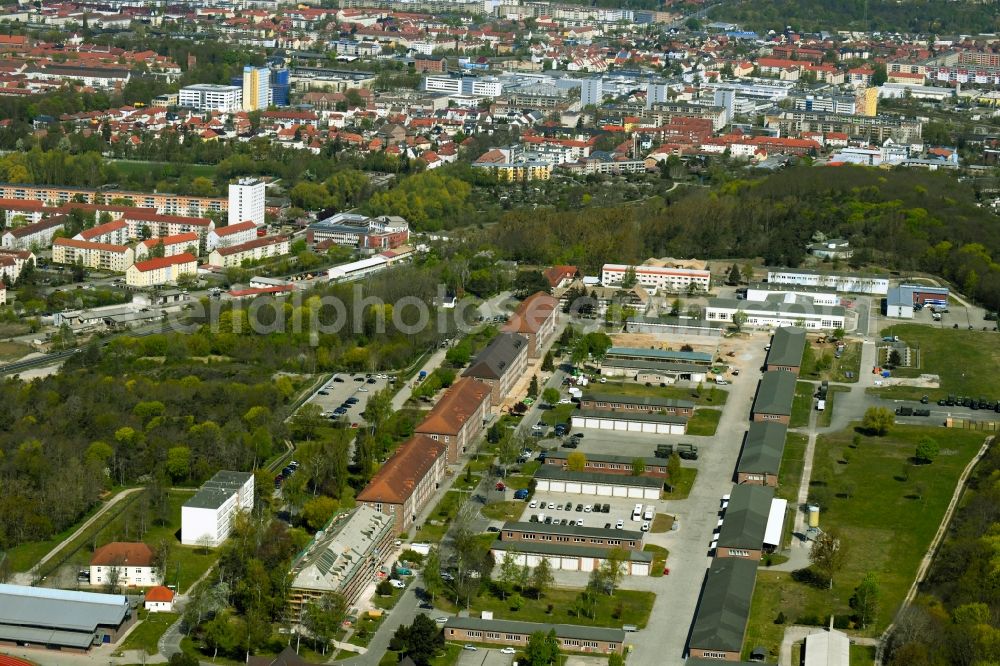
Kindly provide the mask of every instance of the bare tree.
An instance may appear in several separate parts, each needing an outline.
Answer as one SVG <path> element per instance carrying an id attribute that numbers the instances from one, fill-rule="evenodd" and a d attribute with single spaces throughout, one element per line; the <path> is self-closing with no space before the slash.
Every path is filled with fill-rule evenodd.
<path id="1" fill-rule="evenodd" d="M 846 562 L 848 550 L 846 542 L 833 531 L 829 531 L 820 535 L 813 544 L 810 554 L 810 561 L 813 567 L 828 579 L 830 588 L 832 589 L 834 575 L 842 569 Z"/>

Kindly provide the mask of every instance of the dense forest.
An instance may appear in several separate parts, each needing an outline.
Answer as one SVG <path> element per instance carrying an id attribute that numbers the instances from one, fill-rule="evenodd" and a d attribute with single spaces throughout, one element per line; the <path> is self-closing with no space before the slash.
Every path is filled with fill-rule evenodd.
<path id="1" fill-rule="evenodd" d="M 221 468 L 255 469 L 281 448 L 290 431 L 284 420 L 289 406 L 313 372 L 401 368 L 440 339 L 434 325 L 415 333 L 398 331 L 392 319 L 392 305 L 378 305 L 361 299 L 376 298 L 390 304 L 405 296 L 414 296 L 429 305 L 436 294 L 437 271 L 404 266 L 367 281 L 358 292 L 350 286 L 331 286 L 312 295 L 337 296 L 348 313 L 360 312 L 360 319 L 337 332 L 311 331 L 310 320 L 328 324 L 336 319 L 336 311 L 314 299 L 278 307 L 286 322 L 279 331 L 260 336 L 248 325 L 247 310 L 224 309 L 215 322 L 195 322 L 191 333 L 178 332 L 137 338 L 119 337 L 104 347 L 93 344 L 67 362 L 61 373 L 27 382 L 8 378 L 0 387 L 0 549 L 49 537 L 76 521 L 107 488 L 142 481 L 167 469 L 172 483 L 194 486 Z M 273 323 L 277 313 L 264 307 L 260 319 L 263 324 Z M 301 330 L 294 330 L 294 321 L 302 321 Z"/>
<path id="2" fill-rule="evenodd" d="M 993 445 L 977 466 L 968 484 L 960 506 L 950 525 L 947 537 L 935 558 L 916 604 L 902 611 L 888 645 L 886 663 L 892 666 L 972 666 L 998 663 L 1000 659 L 1000 631 L 995 624 L 1000 611 L 1000 565 L 997 558 L 1000 523 L 1000 450 Z"/>
<path id="3" fill-rule="evenodd" d="M 944 0 L 908 0 L 901 2 L 889 0 L 741 0 L 735 3 L 723 3 L 711 13 L 711 19 L 737 22 L 746 28 L 763 32 L 770 30 L 781 31 L 788 25 L 797 31 L 810 32 L 847 30 L 920 33 L 927 34 L 957 33 L 972 34 L 992 33 L 1000 29 L 1000 14 L 993 3 L 955 2 Z"/>
<path id="4" fill-rule="evenodd" d="M 607 261 L 638 262 L 652 256 L 698 257 L 707 259 L 733 257 L 763 257 L 767 265 L 798 266 L 806 257 L 806 246 L 817 229 L 831 237 L 846 237 L 856 249 L 852 267 L 874 265 L 904 271 L 923 271 L 941 275 L 992 309 L 1000 309 L 1000 218 L 976 204 L 974 190 L 948 174 L 910 170 L 888 171 L 858 167 L 828 168 L 799 167 L 755 180 L 735 180 L 711 190 L 699 189 L 671 203 L 653 199 L 640 206 L 586 209 L 570 212 L 539 210 L 506 213 L 489 237 L 507 258 L 540 264 L 569 263 L 592 273 Z"/>

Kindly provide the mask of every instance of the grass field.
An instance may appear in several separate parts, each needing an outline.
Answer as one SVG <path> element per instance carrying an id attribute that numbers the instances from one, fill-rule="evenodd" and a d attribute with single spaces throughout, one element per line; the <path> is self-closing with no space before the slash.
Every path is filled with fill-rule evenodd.
<path id="1" fill-rule="evenodd" d="M 844 351 L 839 359 L 835 358 L 832 369 L 823 378 L 830 381 L 851 383 L 857 382 L 860 374 L 860 369 L 862 345 L 858 342 L 851 342 L 846 344 Z M 845 374 L 849 370 L 854 376 L 849 379 Z"/>
<path id="2" fill-rule="evenodd" d="M 419 529 L 415 533 L 415 538 L 425 541 L 438 542 L 442 539 L 463 500 L 468 494 L 449 489 L 430 515 L 428 521 Z M 431 520 L 439 524 L 430 524 Z"/>
<path id="3" fill-rule="evenodd" d="M 202 177 L 213 178 L 216 170 L 216 165 L 190 164 L 186 163 L 182 165 L 164 162 L 117 160 L 111 160 L 110 162 L 122 175 L 127 176 L 131 175 L 152 169 L 161 169 L 170 166 L 182 166 L 184 173 L 191 178 Z"/>
<path id="4" fill-rule="evenodd" d="M 31 350 L 28 346 L 20 343 L 8 341 L 0 341 L 0 360 L 8 361 L 19 359 L 29 353 Z"/>
<path id="5" fill-rule="evenodd" d="M 796 385 L 795 395 L 793 401 L 789 427 L 803 427 L 808 425 L 810 413 L 813 406 L 813 395 L 815 391 L 814 385 L 808 382 L 798 381 Z"/>
<path id="6" fill-rule="evenodd" d="M 645 544 L 642 551 L 653 553 L 653 559 L 650 570 L 650 575 L 654 577 L 662 577 L 664 568 L 666 564 L 669 552 L 666 548 L 651 544 Z"/>
<path id="7" fill-rule="evenodd" d="M 939 389 L 895 386 L 874 389 L 878 394 L 897 399 L 918 399 L 923 395 L 929 395 L 933 402 L 950 394 L 989 398 L 995 400 L 1000 399 L 1000 391 L 996 387 L 996 378 L 1000 372 L 1000 336 L 995 332 L 943 329 L 911 324 L 901 324 L 885 329 L 882 335 L 896 335 L 911 347 L 919 350 L 920 368 L 900 368 L 893 371 L 896 376 L 911 377 L 923 374 L 937 374 L 941 380 Z"/>
<path id="8" fill-rule="evenodd" d="M 613 596 L 598 594 L 593 616 L 576 614 L 576 602 L 581 590 L 566 588 L 551 588 L 538 601 L 529 595 L 524 597 L 524 603 L 518 611 L 511 610 L 509 594 L 506 600 L 485 591 L 471 601 L 471 611 L 493 611 L 495 618 L 530 622 L 557 623 L 619 628 L 624 624 L 633 624 L 641 628 L 646 626 L 655 597 L 652 592 L 618 589 Z M 437 606 L 450 611 L 456 610 L 450 601 L 439 597 Z"/>
<path id="9" fill-rule="evenodd" d="M 785 445 L 778 477 L 779 481 L 779 486 L 776 492 L 776 497 L 788 500 L 792 505 L 796 503 L 802 476 L 806 449 L 808 441 L 808 436 L 797 433 L 787 433 Z"/>
<path id="10" fill-rule="evenodd" d="M 175 613 L 147 613 L 141 622 L 129 635 L 122 645 L 122 650 L 133 649 L 145 650 L 147 654 L 156 654 L 158 650 L 157 645 L 158 641 L 168 627 L 174 623 L 180 616 Z"/>
<path id="11" fill-rule="evenodd" d="M 714 436 L 716 432 L 723 411 L 719 409 L 698 408 L 688 423 L 686 434 L 694 436 Z"/>
<path id="12" fill-rule="evenodd" d="M 674 521 L 674 517 L 668 514 L 661 513 L 657 513 L 654 517 L 650 530 L 651 533 L 664 533 L 670 531 L 672 525 Z"/>
<path id="13" fill-rule="evenodd" d="M 542 410 L 541 422 L 550 426 L 554 426 L 560 423 L 569 423 L 571 413 L 576 409 L 576 404 L 565 404 L 557 405 L 550 409 Z"/>
<path id="14" fill-rule="evenodd" d="M 674 489 L 670 492 L 664 491 L 662 495 L 664 499 L 677 500 L 687 498 L 696 480 L 698 469 L 686 467 L 681 467 L 680 473 L 676 479 L 671 480 Z"/>
<path id="15" fill-rule="evenodd" d="M 609 381 L 604 384 L 593 384 L 589 387 L 593 392 L 645 397 L 652 397 L 691 401 L 697 405 L 706 406 L 720 406 L 725 404 L 728 398 L 728 392 L 713 385 L 705 385 L 701 389 L 677 386 L 649 386 L 633 382 L 625 382 Z"/>
<path id="16" fill-rule="evenodd" d="M 486 505 L 479 510 L 482 515 L 494 520 L 513 521 L 518 521 L 526 506 L 525 501 L 505 501 Z"/>
<path id="17" fill-rule="evenodd" d="M 810 624 L 827 622 L 830 614 L 850 615 L 849 600 L 855 587 L 869 570 L 878 574 L 881 587 L 881 611 L 875 623 L 859 633 L 871 636 L 884 629 L 899 606 L 940 523 L 962 470 L 981 445 L 984 437 L 976 432 L 898 425 L 885 437 L 862 437 L 858 448 L 852 448 L 853 429 L 818 438 L 812 475 L 813 483 L 828 489 L 828 508 L 821 513 L 820 524 L 823 529 L 837 531 L 846 542 L 848 555 L 844 569 L 835 575 L 832 591 L 793 581 L 790 572 L 759 571 L 744 648 L 762 645 L 774 652 L 780 643 L 783 627 L 773 623 L 779 609 L 790 623 Z M 926 435 L 937 439 L 943 453 L 930 465 L 916 466 L 909 464 L 917 442 Z"/>

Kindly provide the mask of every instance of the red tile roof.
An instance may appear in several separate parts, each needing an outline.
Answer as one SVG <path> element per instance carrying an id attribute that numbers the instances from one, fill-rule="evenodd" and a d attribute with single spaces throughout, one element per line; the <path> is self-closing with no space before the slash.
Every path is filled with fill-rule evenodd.
<path id="1" fill-rule="evenodd" d="M 151 238 L 141 242 L 142 245 L 149 249 L 156 247 L 161 242 L 166 246 L 185 243 L 198 243 L 199 239 L 198 234 L 194 232 L 186 232 L 180 234 Z"/>
<path id="2" fill-rule="evenodd" d="M 68 238 L 59 238 L 54 240 L 54 246 L 72 247 L 79 249 L 101 250 L 110 252 L 123 253 L 130 248 L 125 245 L 119 245 L 107 243 L 102 243 L 83 240 L 79 240 Z"/>
<path id="3" fill-rule="evenodd" d="M 145 592 L 145 601 L 150 602 L 171 602 L 174 597 L 174 592 L 168 588 L 163 586 L 155 586 Z"/>
<path id="4" fill-rule="evenodd" d="M 257 228 L 257 225 L 251 221 L 244 221 L 242 222 L 215 229 L 216 236 L 223 237 L 238 233 L 244 231 Z"/>
<path id="5" fill-rule="evenodd" d="M 418 433 L 424 433 L 457 435 L 461 429 L 475 413 L 484 401 L 488 401 L 491 394 L 491 387 L 487 384 L 471 378 L 461 378 L 450 387 L 424 420 L 414 430 Z"/>
<path id="6" fill-rule="evenodd" d="M 543 292 L 538 292 L 527 298 L 521 303 L 508 321 L 501 327 L 501 331 L 513 333 L 532 334 L 537 333 L 542 326 L 553 314 L 558 305 L 559 300 Z"/>
<path id="7" fill-rule="evenodd" d="M 402 444 L 394 455 L 382 467 L 357 497 L 357 501 L 368 502 L 381 502 L 402 504 L 411 496 L 418 484 L 433 467 L 436 461 L 445 455 L 448 445 L 427 436 L 417 434 Z"/>
<path id="8" fill-rule="evenodd" d="M 227 247 L 216 248 L 215 252 L 217 252 L 222 256 L 226 256 L 239 253 L 259 247 L 265 247 L 289 240 L 287 236 L 265 236 L 243 243 Z"/>
<path id="9" fill-rule="evenodd" d="M 184 263 L 195 262 L 196 258 L 191 253 L 183 253 L 169 257 L 160 257 L 134 263 L 135 270 L 142 272 L 161 269 L 169 266 Z"/>
<path id="10" fill-rule="evenodd" d="M 91 566 L 125 565 L 141 567 L 151 566 L 153 561 L 153 552 L 146 544 L 139 542 L 111 542 L 97 549 L 93 555 L 90 562 Z"/>

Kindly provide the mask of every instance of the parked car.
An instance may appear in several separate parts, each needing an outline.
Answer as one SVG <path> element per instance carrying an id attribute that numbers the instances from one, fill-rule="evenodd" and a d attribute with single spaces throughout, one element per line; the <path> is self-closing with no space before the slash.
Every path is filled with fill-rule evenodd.
<path id="1" fill-rule="evenodd" d="M 624 527 L 624 520 L 619 519 L 616 523 L 615 528 L 616 529 L 623 529 Z"/>
<path id="2" fill-rule="evenodd" d="M 532 509 L 536 508 L 538 505 L 538 501 L 536 500 L 532 500 L 529 504 L 529 508 Z"/>
<path id="3" fill-rule="evenodd" d="M 519 500 L 526 500 L 530 492 L 526 489 L 520 489 L 514 492 L 514 499 Z"/>
<path id="4" fill-rule="evenodd" d="M 475 646 L 470 644 L 466 644 L 463 646 L 463 650 L 470 651 L 476 651 L 479 649 Z"/>
<path id="5" fill-rule="evenodd" d="M 325 390 L 319 390 L 317 394 L 325 396 L 329 395 L 329 391 Z"/>
<path id="6" fill-rule="evenodd" d="M 403 581 L 399 580 L 391 580 L 389 581 L 391 586 L 397 589 L 402 589 L 406 587 L 405 583 Z"/>
<path id="7" fill-rule="evenodd" d="M 516 650 L 512 647 L 507 646 L 509 647 L 502 648 L 500 651 L 501 654 L 509 655 L 513 655 L 516 654 Z"/>

